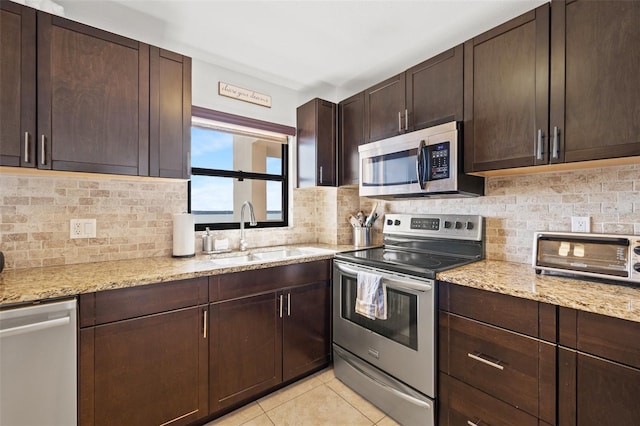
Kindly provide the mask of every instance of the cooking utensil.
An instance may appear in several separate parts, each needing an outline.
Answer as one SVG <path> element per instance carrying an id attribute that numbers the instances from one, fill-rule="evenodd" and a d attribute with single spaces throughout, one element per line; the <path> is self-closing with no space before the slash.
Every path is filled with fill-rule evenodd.
<path id="1" fill-rule="evenodd" d="M 378 205 L 378 202 L 374 202 L 373 206 L 370 213 L 367 217 L 365 221 L 365 226 L 370 227 L 372 224 L 374 220 L 374 215 Z"/>
<path id="2" fill-rule="evenodd" d="M 358 228 L 362 226 L 361 222 L 352 215 L 350 215 L 348 219 L 348 220 L 352 225 L 354 228 Z"/>

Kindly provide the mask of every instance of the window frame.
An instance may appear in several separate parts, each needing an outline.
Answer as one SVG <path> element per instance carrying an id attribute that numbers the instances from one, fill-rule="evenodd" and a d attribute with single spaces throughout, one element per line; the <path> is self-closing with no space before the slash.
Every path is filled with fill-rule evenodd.
<path id="1" fill-rule="evenodd" d="M 229 178 L 243 180 L 247 179 L 262 180 L 269 182 L 281 182 L 282 188 L 282 221 L 259 221 L 257 226 L 250 228 L 264 228 L 287 227 L 289 223 L 289 148 L 288 144 L 282 144 L 282 170 L 280 175 L 261 173 L 191 167 L 191 175 Z M 295 136 L 296 129 L 292 127 L 236 115 L 208 109 L 202 107 L 192 106 L 192 116 L 230 124 L 278 133 L 289 136 Z M 236 222 L 212 223 L 195 224 L 195 231 L 204 231 L 207 227 L 212 230 L 219 230 L 240 229 L 240 221 Z M 191 179 L 188 183 L 188 212 L 191 213 Z M 245 229 L 249 222 L 245 221 Z"/>

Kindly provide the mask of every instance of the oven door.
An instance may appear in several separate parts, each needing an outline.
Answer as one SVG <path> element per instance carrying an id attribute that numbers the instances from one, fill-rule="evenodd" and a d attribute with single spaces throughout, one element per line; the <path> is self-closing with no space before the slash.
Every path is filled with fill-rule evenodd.
<path id="1" fill-rule="evenodd" d="M 334 259 L 333 290 L 333 337 L 336 344 L 430 397 L 435 397 L 435 292 L 433 280 L 414 277 L 359 265 Z M 380 275 L 387 291 L 387 320 L 372 320 L 355 312 L 355 303 L 357 288 L 357 271 L 364 271 Z"/>

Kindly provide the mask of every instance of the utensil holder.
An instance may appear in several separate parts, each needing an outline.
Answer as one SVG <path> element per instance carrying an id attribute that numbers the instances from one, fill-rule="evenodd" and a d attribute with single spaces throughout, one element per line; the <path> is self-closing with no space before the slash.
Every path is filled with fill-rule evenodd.
<path id="1" fill-rule="evenodd" d="M 355 247 L 365 247 L 371 245 L 371 227 L 353 227 L 353 239 Z"/>

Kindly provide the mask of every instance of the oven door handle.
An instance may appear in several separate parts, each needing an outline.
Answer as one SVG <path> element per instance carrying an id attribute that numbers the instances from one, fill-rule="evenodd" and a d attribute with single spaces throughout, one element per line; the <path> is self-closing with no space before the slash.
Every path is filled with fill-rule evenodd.
<path id="1" fill-rule="evenodd" d="M 423 292 L 431 291 L 433 287 L 428 284 L 419 282 L 415 282 L 393 278 L 383 274 L 378 274 L 385 280 L 390 281 L 390 283 L 386 283 L 386 287 L 388 288 L 405 289 L 403 290 Z M 344 266 L 340 264 L 336 264 L 338 270 L 344 274 L 352 277 L 357 279 L 357 272 L 359 271 Z"/>

